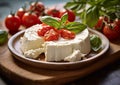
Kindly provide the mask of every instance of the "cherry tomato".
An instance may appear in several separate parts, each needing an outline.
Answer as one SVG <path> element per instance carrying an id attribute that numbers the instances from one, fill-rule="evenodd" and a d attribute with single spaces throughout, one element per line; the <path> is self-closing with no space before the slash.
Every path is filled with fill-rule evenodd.
<path id="1" fill-rule="evenodd" d="M 54 41 L 59 39 L 59 33 L 54 30 L 55 29 L 51 29 L 45 33 L 44 38 L 45 41 Z"/>
<path id="2" fill-rule="evenodd" d="M 40 36 L 44 36 L 45 33 L 51 29 L 55 29 L 54 28 L 48 25 L 44 25 L 43 23 L 42 27 L 43 28 L 38 30 L 38 35 Z"/>
<path id="3" fill-rule="evenodd" d="M 24 14 L 22 18 L 22 23 L 25 27 L 29 27 L 35 25 L 36 24 L 40 24 L 41 23 L 39 19 L 36 14 L 27 12 L 27 13 Z"/>
<path id="4" fill-rule="evenodd" d="M 102 32 L 102 30 L 104 26 L 105 25 L 103 21 L 104 21 L 104 17 L 102 16 L 98 18 L 100 19 L 98 20 L 96 26 L 95 24 L 95 29 Z"/>
<path id="5" fill-rule="evenodd" d="M 19 8 L 16 14 L 18 14 L 16 15 L 20 17 L 21 20 L 23 16 L 26 11 L 25 8 L 21 7 L 22 8 Z"/>
<path id="6" fill-rule="evenodd" d="M 61 29 L 62 30 L 59 30 L 60 35 L 61 33 L 61 37 L 63 37 L 65 39 L 74 39 L 75 37 L 75 33 L 65 29 Z"/>
<path id="7" fill-rule="evenodd" d="M 117 25 L 113 26 L 110 24 L 106 25 L 105 26 L 103 29 L 103 32 L 106 37 L 110 40 L 114 40 L 118 38 L 119 36 L 118 29 L 119 29 Z"/>
<path id="8" fill-rule="evenodd" d="M 55 8 L 50 8 L 52 9 L 48 9 L 47 14 L 54 17 L 58 17 L 59 18 L 60 11 Z"/>
<path id="9" fill-rule="evenodd" d="M 106 16 L 100 16 L 97 22 L 97 23 L 94 28 L 99 31 L 102 32 L 103 29 L 106 23 L 112 23 L 112 21 Z"/>
<path id="10" fill-rule="evenodd" d="M 9 14 L 5 19 L 5 25 L 11 34 L 13 34 L 17 32 L 21 24 L 20 18 L 17 16 L 13 14 Z"/>
<path id="11" fill-rule="evenodd" d="M 120 26 L 116 25 L 118 24 L 113 23 L 113 26 L 115 30 L 119 35 L 120 38 Z"/>
<path id="12" fill-rule="evenodd" d="M 114 23 L 120 27 L 120 19 L 116 18 L 118 19 L 115 19 Z"/>
<path id="13" fill-rule="evenodd" d="M 45 8 L 42 2 L 37 2 L 39 1 L 35 2 L 32 2 L 30 6 L 30 10 L 34 11 L 37 15 L 38 16 L 45 14 L 44 13 Z"/>
<path id="14" fill-rule="evenodd" d="M 73 22 L 74 21 L 76 17 L 74 12 L 71 10 L 66 10 L 62 12 L 60 12 L 59 17 L 61 18 L 62 15 L 66 13 L 68 13 L 68 21 Z"/>

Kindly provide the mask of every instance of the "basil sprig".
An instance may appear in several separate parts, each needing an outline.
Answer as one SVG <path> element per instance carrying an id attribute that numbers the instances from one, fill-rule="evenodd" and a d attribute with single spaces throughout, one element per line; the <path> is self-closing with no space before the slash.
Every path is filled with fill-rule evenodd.
<path id="1" fill-rule="evenodd" d="M 61 18 L 61 19 L 56 18 L 51 16 L 44 16 L 40 17 L 41 22 L 42 22 L 51 26 L 55 27 L 57 29 L 66 29 L 72 31 L 76 33 L 78 33 L 82 32 L 85 28 L 86 30 L 87 26 L 79 22 L 68 22 L 67 24 L 68 15 L 66 12 Z"/>
<path id="2" fill-rule="evenodd" d="M 100 38 L 96 35 L 91 35 L 90 38 L 91 47 L 94 52 L 95 50 L 95 52 L 100 50 L 102 42 Z"/>
<path id="3" fill-rule="evenodd" d="M 114 20 L 116 18 L 120 18 L 120 0 L 72 0 L 68 2 L 67 2 L 64 7 L 64 8 L 73 10 L 76 14 L 77 16 L 81 18 L 81 19 L 84 24 L 88 24 L 86 25 L 92 28 L 93 27 L 94 27 L 98 20 L 100 16 L 109 16 L 110 19 Z"/>

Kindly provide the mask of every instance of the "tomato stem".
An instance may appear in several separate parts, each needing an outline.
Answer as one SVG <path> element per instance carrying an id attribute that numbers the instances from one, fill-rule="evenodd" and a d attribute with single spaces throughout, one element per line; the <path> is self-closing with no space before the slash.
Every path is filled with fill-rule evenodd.
<path id="1" fill-rule="evenodd" d="M 13 16 L 15 16 L 15 12 L 11 11 L 10 10 L 10 14 Z"/>

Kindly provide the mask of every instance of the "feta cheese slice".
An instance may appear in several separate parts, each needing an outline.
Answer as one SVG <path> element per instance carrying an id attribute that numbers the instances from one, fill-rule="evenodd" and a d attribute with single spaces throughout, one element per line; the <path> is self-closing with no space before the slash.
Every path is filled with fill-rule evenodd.
<path id="1" fill-rule="evenodd" d="M 74 50 L 72 54 L 64 58 L 64 61 L 68 61 L 73 62 L 81 60 L 81 58 L 85 57 L 86 54 L 83 54 L 79 51 L 81 50 Z"/>
<path id="2" fill-rule="evenodd" d="M 45 56 L 45 61 L 60 61 L 64 60 L 64 58 L 72 53 L 72 49 L 71 44 L 67 43 L 66 44 L 64 43 L 65 44 L 60 43 L 50 42 L 46 42 L 45 45 L 45 54 L 46 58 Z"/>
<path id="3" fill-rule="evenodd" d="M 35 25 L 27 29 L 26 30 L 22 38 L 21 39 L 21 50 L 24 52 L 28 51 L 28 50 L 41 48 L 43 43 L 44 43 L 44 42 L 43 38 L 38 36 L 37 31 L 37 30 L 41 28 L 41 25 Z"/>
<path id="4" fill-rule="evenodd" d="M 42 53 L 44 53 L 44 48 L 39 48 L 37 49 L 32 50 L 34 49 L 32 49 L 24 52 L 24 55 L 27 57 L 35 59 Z"/>

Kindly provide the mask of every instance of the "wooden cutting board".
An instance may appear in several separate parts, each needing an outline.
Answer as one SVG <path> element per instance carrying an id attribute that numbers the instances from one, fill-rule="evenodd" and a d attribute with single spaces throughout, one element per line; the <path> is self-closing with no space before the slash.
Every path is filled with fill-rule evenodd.
<path id="1" fill-rule="evenodd" d="M 55 85 L 59 84 L 59 85 L 67 83 L 74 80 L 85 76 L 95 71 L 100 69 L 109 64 L 119 59 L 120 59 L 120 41 L 117 41 L 113 43 L 110 43 L 110 47 L 108 51 L 98 60 L 94 63 L 93 64 L 83 68 L 74 70 L 65 70 L 61 71 L 47 70 L 30 66 L 23 63 L 13 58 L 11 54 L 8 49 L 7 44 L 7 43 L 1 46 L 0 47 L 0 70 L 2 74 L 12 81 L 17 84 L 24 85 Z M 0 30 L 1 29 L 4 27 L 0 26 Z"/>

